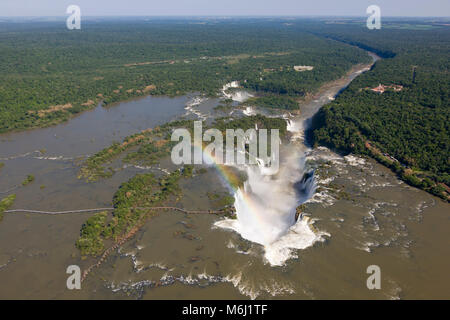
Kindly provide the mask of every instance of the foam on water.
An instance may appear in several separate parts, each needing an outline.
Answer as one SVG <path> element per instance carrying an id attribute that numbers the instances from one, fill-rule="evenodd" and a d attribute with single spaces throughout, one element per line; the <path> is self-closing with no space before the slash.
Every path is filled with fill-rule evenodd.
<path id="1" fill-rule="evenodd" d="M 353 155 L 347 155 L 349 156 L 345 156 L 344 158 L 348 164 L 352 165 L 353 166 L 360 166 L 365 164 L 365 159 L 358 157 L 357 157 Z"/>
<path id="2" fill-rule="evenodd" d="M 295 120 L 287 118 L 286 117 L 287 125 L 287 131 L 291 133 L 292 134 L 291 141 L 303 141 L 304 139 L 304 121 L 300 120 Z"/>
<path id="3" fill-rule="evenodd" d="M 309 219 L 305 218 L 301 219 L 291 227 L 287 233 L 271 244 L 265 246 L 265 258 L 270 265 L 275 266 L 282 266 L 288 259 L 297 258 L 296 250 L 302 250 L 312 246 L 315 242 L 319 241 L 321 242 L 325 240 L 324 236 L 331 236 L 327 233 L 323 232 L 314 232 L 310 226 Z"/>
<path id="4" fill-rule="evenodd" d="M 255 114 L 257 114 L 254 108 L 250 106 L 248 106 L 243 110 L 243 114 L 247 116 L 257 115 Z"/>
<path id="5" fill-rule="evenodd" d="M 244 90 L 237 90 L 230 92 L 229 93 L 228 89 L 235 89 L 239 88 L 240 85 L 238 81 L 232 81 L 232 82 L 225 84 L 222 89 L 222 93 L 225 98 L 230 99 L 237 102 L 243 102 L 247 100 L 252 97 L 254 96 Z"/>
<path id="6" fill-rule="evenodd" d="M 188 275 L 172 275 L 167 271 L 158 281 L 150 280 L 143 280 L 136 282 L 129 281 L 116 284 L 113 282 L 106 286 L 115 293 L 119 292 L 132 293 L 142 297 L 146 288 L 150 288 L 173 285 L 177 282 L 187 285 L 193 286 L 204 287 L 222 283 L 229 283 L 239 291 L 243 295 L 248 297 L 253 300 L 264 294 L 268 294 L 274 297 L 280 295 L 287 295 L 292 294 L 295 292 L 290 284 L 281 284 L 273 280 L 266 280 L 259 283 L 254 283 L 244 278 L 243 272 L 238 272 L 235 274 L 229 274 L 225 276 L 215 275 L 208 274 L 206 271 L 195 275 L 190 274 Z"/>
<path id="7" fill-rule="evenodd" d="M 185 107 L 186 113 L 185 115 L 189 115 L 191 114 L 195 115 L 198 119 L 202 120 L 206 120 L 207 118 L 208 117 L 196 109 L 194 108 L 197 106 L 198 106 L 208 100 L 207 99 L 207 98 L 200 96 L 195 96 L 194 98 L 187 103 Z"/>

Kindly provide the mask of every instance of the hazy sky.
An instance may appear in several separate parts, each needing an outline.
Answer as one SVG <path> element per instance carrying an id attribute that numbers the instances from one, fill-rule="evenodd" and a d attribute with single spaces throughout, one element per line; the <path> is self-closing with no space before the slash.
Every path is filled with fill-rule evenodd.
<path id="1" fill-rule="evenodd" d="M 374 4 L 380 6 L 382 15 L 387 16 L 450 16 L 450 0 L 444 0 L 0 0 L 0 16 L 65 16 L 67 6 L 73 4 L 80 6 L 82 14 L 86 16 L 131 15 L 147 16 L 196 15 L 244 15 L 248 16 L 261 15 L 286 15 L 291 16 L 316 15 L 365 16 L 367 6 Z"/>

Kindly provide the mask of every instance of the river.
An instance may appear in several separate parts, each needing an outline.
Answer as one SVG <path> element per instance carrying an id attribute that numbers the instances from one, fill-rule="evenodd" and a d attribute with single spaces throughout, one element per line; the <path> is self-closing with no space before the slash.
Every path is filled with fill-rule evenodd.
<path id="1" fill-rule="evenodd" d="M 303 223 L 300 230 L 290 230 L 290 237 L 271 252 L 284 252 L 283 258 L 268 255 L 268 247 L 246 239 L 239 232 L 221 227 L 225 220 L 216 216 L 192 216 L 179 213 L 161 214 L 151 219 L 139 233 L 116 252 L 84 282 L 82 290 L 69 291 L 66 287 L 66 267 L 73 264 L 85 267 L 88 262 L 81 260 L 74 245 L 82 224 L 90 214 L 55 216 L 20 214 L 6 214 L 0 225 L 0 298 L 83 299 L 91 298 L 112 299 L 246 299 L 250 298 L 317 299 L 343 298 L 348 299 L 448 298 L 450 259 L 448 253 L 450 242 L 448 235 L 450 224 L 448 204 L 422 191 L 407 186 L 388 170 L 372 160 L 353 156 L 342 157 L 325 148 L 310 148 L 304 145 L 303 132 L 308 120 L 323 105 L 369 66 L 358 66 L 344 78 L 327 85 L 312 99 L 301 106 L 301 115 L 290 119 L 290 130 L 296 139 L 292 142 L 301 153 L 301 172 L 296 172 L 295 181 L 302 177 L 304 172 L 314 171 L 314 193 L 304 197 L 304 215 L 314 222 L 314 239 L 303 246 L 292 245 L 310 228 Z M 123 103 L 109 108 L 98 107 L 67 122 L 53 127 L 0 135 L 0 157 L 5 166 L 0 172 L 0 192 L 19 186 L 28 173 L 37 177 L 32 184 L 16 189 L 17 199 L 13 207 L 42 210 L 68 210 L 111 206 L 112 196 L 122 182 L 145 170 L 133 167 L 118 171 L 112 178 L 89 184 L 77 178 L 80 159 L 130 134 L 183 116 L 208 118 L 217 104 L 217 99 L 196 99 L 195 94 L 176 98 L 151 97 Z M 220 184 L 214 170 L 182 182 L 184 196 L 181 202 L 185 208 L 210 209 L 210 201 L 205 195 L 209 192 L 224 193 L 227 188 Z M 382 290 L 368 290 L 366 269 L 369 265 L 377 265 L 381 268 Z"/>

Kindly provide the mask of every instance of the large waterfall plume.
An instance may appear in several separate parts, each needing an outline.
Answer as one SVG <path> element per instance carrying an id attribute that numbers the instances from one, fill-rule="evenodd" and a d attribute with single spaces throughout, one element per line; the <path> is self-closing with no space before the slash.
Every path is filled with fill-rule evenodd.
<path id="1" fill-rule="evenodd" d="M 269 174 L 264 168 L 264 164 L 240 166 L 239 169 L 244 170 L 248 177 L 244 184 L 235 194 L 235 203 L 237 219 L 228 219 L 217 222 L 216 226 L 233 230 L 237 232 L 245 239 L 263 246 L 265 251 L 264 259 L 273 266 L 283 265 L 288 259 L 296 257 L 296 250 L 306 248 L 314 244 L 317 240 L 321 239 L 320 234 L 316 234 L 310 227 L 309 219 L 300 217 L 296 221 L 296 208 L 313 196 L 316 186 L 313 171 L 306 169 L 306 160 L 309 150 L 304 143 L 304 120 L 300 119 L 295 120 L 287 119 L 288 129 L 292 136 L 291 142 L 287 145 L 280 146 L 280 169 L 276 175 Z"/>

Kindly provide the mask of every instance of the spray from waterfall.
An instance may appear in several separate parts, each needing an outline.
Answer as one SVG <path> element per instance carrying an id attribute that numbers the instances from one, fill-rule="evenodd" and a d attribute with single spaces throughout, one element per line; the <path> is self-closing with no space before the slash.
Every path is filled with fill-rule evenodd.
<path id="1" fill-rule="evenodd" d="M 310 228 L 308 219 L 300 217 L 296 222 L 296 208 L 313 196 L 316 186 L 313 173 L 306 168 L 305 164 L 308 151 L 303 142 L 304 133 L 302 121 L 288 120 L 288 129 L 292 135 L 292 142 L 287 146 L 283 146 L 280 151 L 280 171 L 275 175 L 269 174 L 265 171 L 264 164 L 260 162 L 257 166 L 241 166 L 237 168 L 245 171 L 248 177 L 243 186 L 235 192 L 235 203 L 237 219 L 228 219 L 219 221 L 215 225 L 219 227 L 233 230 L 237 232 L 245 239 L 263 246 L 265 251 L 265 260 L 273 266 L 283 265 L 288 259 L 296 257 L 296 250 L 307 248 L 323 238 Z"/>

